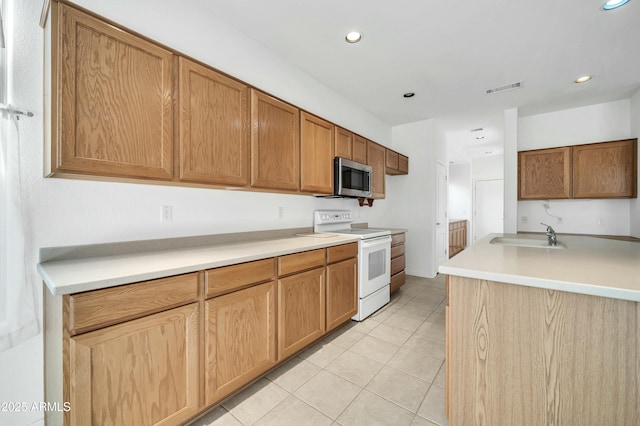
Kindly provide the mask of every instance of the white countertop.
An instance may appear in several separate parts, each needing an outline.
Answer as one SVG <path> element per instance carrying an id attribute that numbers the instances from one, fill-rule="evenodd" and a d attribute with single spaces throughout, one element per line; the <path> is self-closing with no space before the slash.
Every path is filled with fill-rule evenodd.
<path id="1" fill-rule="evenodd" d="M 324 236 L 293 236 L 282 238 L 254 241 L 231 242 L 161 250 L 145 250 L 135 253 L 115 254 L 82 258 L 46 261 L 38 264 L 37 268 L 52 295 L 60 295 L 105 288 L 118 285 L 159 278 L 283 255 L 358 241 L 358 237 L 333 234 L 329 237 Z"/>
<path id="2" fill-rule="evenodd" d="M 511 238 L 546 239 L 545 235 L 517 234 L 491 234 L 466 249 L 439 267 L 439 273 L 466 277 L 599 296 L 640 302 L 640 242 L 625 241 L 583 236 L 565 236 L 558 233 L 558 241 L 565 244 L 567 249 L 536 248 L 490 244 L 491 239 L 498 236 L 503 236 Z"/>

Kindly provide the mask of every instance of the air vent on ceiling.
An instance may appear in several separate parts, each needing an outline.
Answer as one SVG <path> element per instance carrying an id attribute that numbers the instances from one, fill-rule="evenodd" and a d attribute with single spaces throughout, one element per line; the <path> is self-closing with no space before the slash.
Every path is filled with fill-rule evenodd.
<path id="1" fill-rule="evenodd" d="M 487 95 L 505 91 L 521 88 L 523 83 L 523 81 L 518 81 L 520 82 L 516 82 L 509 84 L 488 89 L 484 90 Z"/>

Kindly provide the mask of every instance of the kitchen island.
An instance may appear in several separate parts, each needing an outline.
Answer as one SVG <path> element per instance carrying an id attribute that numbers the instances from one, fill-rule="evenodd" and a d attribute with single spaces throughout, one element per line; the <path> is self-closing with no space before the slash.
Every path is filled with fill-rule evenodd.
<path id="1" fill-rule="evenodd" d="M 448 275 L 446 320 L 447 326 L 447 416 L 451 425 L 640 425 L 640 244 L 636 242 L 559 235 L 558 239 L 566 248 L 529 247 L 490 243 L 496 237 L 545 240 L 545 236 L 493 234 L 481 240 L 440 267 L 439 271 Z"/>

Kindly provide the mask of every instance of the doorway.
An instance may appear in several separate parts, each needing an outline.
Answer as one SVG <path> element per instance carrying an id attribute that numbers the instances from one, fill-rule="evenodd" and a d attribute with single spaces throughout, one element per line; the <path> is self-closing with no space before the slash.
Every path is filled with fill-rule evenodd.
<path id="1" fill-rule="evenodd" d="M 496 179 L 494 180 L 477 180 L 474 184 L 474 207 L 473 238 L 474 242 L 482 238 L 491 233 L 502 233 L 504 229 L 504 179 Z"/>

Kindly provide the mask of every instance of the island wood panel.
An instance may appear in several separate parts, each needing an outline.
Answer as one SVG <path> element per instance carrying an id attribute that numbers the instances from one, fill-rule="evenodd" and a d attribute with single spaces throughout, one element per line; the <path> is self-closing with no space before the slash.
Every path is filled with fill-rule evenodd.
<path id="1" fill-rule="evenodd" d="M 205 399 L 206 405 L 213 404 L 274 366 L 276 362 L 276 313 L 275 282 L 270 282 L 207 300 L 205 304 L 204 340 L 204 365 Z"/>
<path id="2" fill-rule="evenodd" d="M 637 196 L 637 139 L 582 145 L 572 147 L 573 157 L 573 198 L 628 198 Z"/>
<path id="3" fill-rule="evenodd" d="M 299 190 L 300 180 L 300 145 L 299 122 L 299 110 L 295 107 L 254 89 L 251 89 L 251 120 L 252 124 L 251 137 L 251 186 L 261 188 L 295 191 Z"/>
<path id="4" fill-rule="evenodd" d="M 518 153 L 518 199 L 562 199 L 571 198 L 571 147 L 566 147 L 528 151 L 522 151 Z"/>
<path id="5" fill-rule="evenodd" d="M 335 156 L 344 158 L 352 160 L 352 146 L 353 134 L 349 131 L 336 125 L 335 130 Z"/>
<path id="6" fill-rule="evenodd" d="M 367 164 L 372 167 L 372 191 L 371 198 L 376 199 L 385 198 L 385 161 L 386 151 L 385 147 L 371 141 L 367 141 Z"/>
<path id="7" fill-rule="evenodd" d="M 323 267 L 282 278 L 278 280 L 278 359 L 282 360 L 297 352 L 320 337 L 325 333 L 325 268 Z"/>
<path id="8" fill-rule="evenodd" d="M 336 263 L 327 266 L 326 299 L 326 331 L 332 330 L 350 319 L 357 313 L 358 295 L 357 281 L 358 277 L 358 267 L 357 258 L 352 258 Z"/>
<path id="9" fill-rule="evenodd" d="M 67 296 L 69 309 L 68 328 L 70 335 L 82 333 L 147 315 L 195 301 L 198 296 L 198 272 L 166 278 L 73 294 Z"/>
<path id="10" fill-rule="evenodd" d="M 276 262 L 275 258 L 272 258 L 212 269 L 206 271 L 206 286 L 205 293 L 207 298 L 237 290 L 245 287 L 274 279 L 276 270 Z"/>
<path id="11" fill-rule="evenodd" d="M 301 191 L 312 192 L 316 194 L 333 194 L 334 140 L 334 124 L 307 113 L 303 111 L 300 115 L 301 124 L 300 130 L 301 134 L 300 141 L 300 187 Z"/>
<path id="12" fill-rule="evenodd" d="M 449 314 L 447 335 L 450 339 L 447 365 L 449 372 L 447 399 L 450 412 L 449 425 L 463 425 L 567 425 L 640 424 L 638 307 L 635 302 L 451 276 L 449 290 Z"/>
<path id="13" fill-rule="evenodd" d="M 363 164 L 367 164 L 367 140 L 364 138 L 356 134 L 353 134 L 352 147 L 352 160 L 356 162 Z"/>
<path id="14" fill-rule="evenodd" d="M 56 33 L 57 56 L 53 61 L 55 100 L 53 107 L 51 171 L 125 177 L 171 180 L 173 174 L 173 54 L 169 51 L 66 5 L 53 2 L 54 13 L 58 13 Z"/>
<path id="15" fill-rule="evenodd" d="M 249 95 L 248 86 L 185 58 L 179 57 L 179 109 L 180 171 L 179 176 L 180 180 L 234 186 L 247 186 L 249 182 Z"/>
<path id="16" fill-rule="evenodd" d="M 200 410 L 199 393 L 198 303 L 188 305 L 74 337 L 69 340 L 69 392 L 71 409 L 67 416 L 71 425 L 171 425 L 182 424 Z"/>

